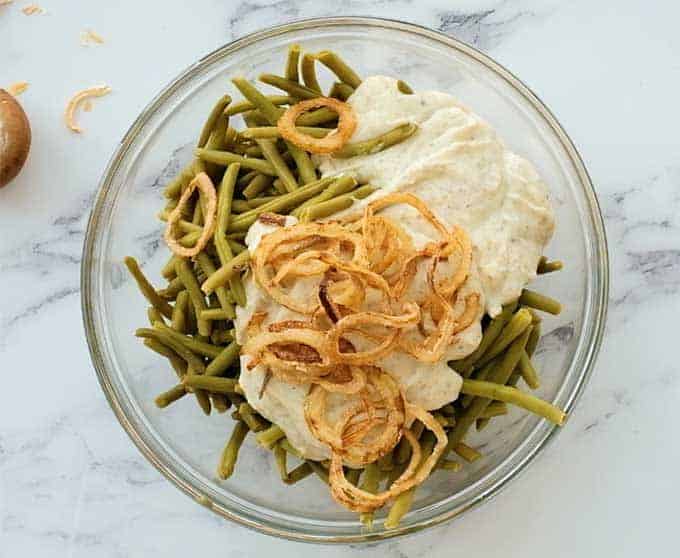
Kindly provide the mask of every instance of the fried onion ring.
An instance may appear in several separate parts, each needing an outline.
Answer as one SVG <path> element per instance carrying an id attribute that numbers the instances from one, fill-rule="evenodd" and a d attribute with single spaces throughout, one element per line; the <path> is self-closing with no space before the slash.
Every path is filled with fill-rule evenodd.
<path id="1" fill-rule="evenodd" d="M 299 102 L 288 108 L 278 120 L 277 125 L 282 137 L 299 147 L 312 153 L 325 154 L 334 152 L 342 148 L 349 140 L 356 128 L 357 121 L 352 107 L 348 104 L 333 98 L 321 97 Z M 304 134 L 297 130 L 296 123 L 299 116 L 306 112 L 321 107 L 327 107 L 338 114 L 338 129 L 322 138 L 317 138 Z"/>

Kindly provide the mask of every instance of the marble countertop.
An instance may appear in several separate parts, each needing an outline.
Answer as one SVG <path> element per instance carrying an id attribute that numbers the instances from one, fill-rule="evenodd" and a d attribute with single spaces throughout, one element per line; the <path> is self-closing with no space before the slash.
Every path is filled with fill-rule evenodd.
<path id="1" fill-rule="evenodd" d="M 98 179 L 119 139 L 145 104 L 163 85 L 200 56 L 249 31 L 297 18 L 335 14 L 388 16 L 430 26 L 474 44 L 514 71 L 552 108 L 580 150 L 592 176 L 605 215 L 611 251 L 612 295 L 606 338 L 591 383 L 564 431 L 520 478 L 495 499 L 458 520 L 420 534 L 362 548 L 365 556 L 420 556 L 537 557 L 669 555 L 675 549 L 680 442 L 675 423 L 680 396 L 680 368 L 675 350 L 680 299 L 680 138 L 677 131 L 680 70 L 679 6 L 673 2 L 610 1 L 358 0 L 255 0 L 172 2 L 101 2 L 41 0 L 45 14 L 26 16 L 19 10 L 29 2 L 17 0 L 0 8 L 0 87 L 25 79 L 31 86 L 20 98 L 33 122 L 33 149 L 26 169 L 12 185 L 0 191 L 0 358 L 3 382 L 0 394 L 0 558 L 23 556 L 86 558 L 141 556 L 343 556 L 358 553 L 358 547 L 318 547 L 269 538 L 222 520 L 175 490 L 137 451 L 114 418 L 97 383 L 86 348 L 80 314 L 79 270 L 84 230 Z M 115 91 L 84 117 L 85 135 L 71 134 L 62 123 L 63 103 L 76 89 L 104 81 Z M 80 46 L 79 32 L 90 28 L 107 39 L 103 45 Z"/>

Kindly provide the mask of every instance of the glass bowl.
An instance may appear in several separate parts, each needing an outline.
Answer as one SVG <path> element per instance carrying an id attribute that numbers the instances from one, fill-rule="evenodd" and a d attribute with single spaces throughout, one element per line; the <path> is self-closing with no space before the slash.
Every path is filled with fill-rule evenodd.
<path id="1" fill-rule="evenodd" d="M 308 52 L 329 48 L 339 51 L 362 75 L 385 74 L 399 77 L 417 89 L 436 89 L 451 93 L 495 126 L 510 148 L 534 163 L 549 186 L 557 217 L 557 231 L 546 253 L 567 263 L 564 271 L 539 278 L 535 288 L 560 300 L 566 309 L 560 316 L 547 318 L 536 360 L 543 380 L 538 395 L 571 412 L 591 372 L 604 328 L 608 287 L 608 269 L 605 233 L 593 187 L 578 153 L 553 115 L 525 85 L 497 63 L 469 46 L 437 32 L 406 23 L 371 18 L 331 18 L 300 21 L 253 33 L 213 52 L 183 72 L 148 105 L 123 138 L 102 179 L 85 240 L 82 268 L 82 307 L 88 344 L 100 383 L 118 419 L 143 454 L 164 475 L 194 499 L 219 514 L 261 532 L 304 541 L 351 542 L 381 539 L 418 530 L 447 520 L 489 498 L 526 467 L 559 429 L 518 409 L 469 439 L 485 456 L 459 473 L 438 472 L 417 490 L 412 508 L 397 529 L 385 529 L 379 518 L 370 532 L 364 530 L 355 516 L 332 501 L 327 489 L 314 477 L 290 487 L 279 481 L 272 456 L 249 439 L 242 449 L 234 476 L 224 483 L 215 479 L 215 464 L 233 425 L 229 416 L 215 414 L 207 419 L 196 406 L 179 402 L 162 411 L 154 406 L 154 396 L 172 385 L 172 375 L 165 361 L 146 349 L 132 333 L 146 322 L 146 306 L 124 269 L 123 257 L 134 254 L 152 280 L 157 282 L 168 252 L 161 240 L 162 225 L 154 218 L 163 203 L 161 188 L 189 158 L 202 121 L 215 100 L 226 91 L 235 93 L 228 78 L 239 75 L 254 79 L 262 72 L 281 72 L 288 43 L 299 42 Z"/>

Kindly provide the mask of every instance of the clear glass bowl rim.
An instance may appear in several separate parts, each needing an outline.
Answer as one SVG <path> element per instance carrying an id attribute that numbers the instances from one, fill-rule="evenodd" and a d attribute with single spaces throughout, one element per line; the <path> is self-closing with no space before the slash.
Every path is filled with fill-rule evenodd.
<path id="1" fill-rule="evenodd" d="M 546 428 L 533 447 L 506 473 L 478 494 L 472 495 L 462 504 L 443 511 L 439 515 L 393 529 L 347 535 L 326 535 L 276 526 L 261 518 L 246 517 L 211 500 L 203 490 L 187 480 L 177 470 L 183 466 L 177 463 L 166 463 L 130 420 L 113 387 L 110 371 L 105 362 L 103 345 L 96 332 L 93 276 L 90 271 L 94 262 L 99 224 L 106 208 L 116 171 L 138 133 L 153 114 L 175 90 L 199 72 L 201 68 L 242 48 L 262 40 L 291 32 L 321 27 L 357 26 L 401 31 L 433 40 L 465 54 L 494 72 L 525 98 L 543 118 L 564 148 L 577 175 L 587 202 L 596 242 L 592 252 L 600 271 L 594 297 L 593 325 L 583 360 L 583 366 L 574 388 L 569 394 L 565 408 L 567 412 L 572 411 L 590 378 L 604 333 L 608 303 L 609 281 L 608 249 L 603 219 L 590 177 L 577 150 L 557 119 L 536 95 L 510 71 L 470 45 L 437 31 L 415 24 L 398 20 L 373 17 L 340 16 L 302 19 L 253 32 L 222 46 L 191 65 L 165 87 L 143 110 L 122 138 L 99 183 L 97 196 L 87 226 L 81 266 L 81 309 L 89 351 L 99 382 L 112 409 L 123 428 L 147 460 L 169 480 L 188 495 L 221 516 L 262 533 L 297 541 L 323 543 L 351 543 L 381 540 L 422 530 L 449 520 L 493 497 L 514 478 L 553 440 L 559 429 L 553 426 Z M 496 468 L 502 468 L 509 457 Z"/>

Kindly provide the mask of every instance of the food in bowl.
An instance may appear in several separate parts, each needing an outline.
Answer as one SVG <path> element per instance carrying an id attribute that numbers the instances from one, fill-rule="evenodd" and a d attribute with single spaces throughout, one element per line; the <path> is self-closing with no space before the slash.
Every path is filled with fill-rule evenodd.
<path id="1" fill-rule="evenodd" d="M 454 471 L 463 467 L 450 453 L 472 462 L 481 455 L 463 441 L 470 428 L 484 429 L 490 419 L 507 413 L 507 404 L 516 404 L 561 425 L 565 419 L 563 411 L 514 386 L 521 380 L 534 390 L 540 381 L 530 359 L 540 338 L 540 311 L 560 313 L 559 302 L 525 288 L 537 273 L 555 272 L 563 265 L 542 255 L 555 227 L 547 189 L 530 163 L 507 149 L 488 124 L 445 92 L 415 92 L 401 81 L 380 75 L 362 79 L 335 53 L 303 54 L 297 45 L 290 48 L 284 76 L 264 74 L 261 82 L 281 89 L 286 95 L 265 95 L 244 78 L 232 80 L 246 100 L 234 104 L 228 94 L 218 100 L 201 131 L 193 160 L 164 190 L 168 201 L 160 216 L 168 222 L 164 237 L 173 254 L 161 272 L 169 285 L 156 291 L 131 257 L 125 261 L 148 301 L 150 327 L 136 331 L 147 346 L 169 360 L 179 382 L 155 400 L 161 409 L 189 395 L 206 414 L 234 409 L 235 427 L 220 460 L 218 475 L 225 479 L 233 473 L 239 449 L 250 431 L 264 448 L 272 450 L 283 481 L 291 485 L 314 473 L 328 484 L 333 498 L 371 525 L 373 511 L 390 504 L 385 527 L 395 527 L 408 510 L 414 491 L 436 467 Z M 317 62 L 329 69 L 337 78 L 326 98 L 316 76 Z M 288 459 L 300 461 L 289 471 Z M 240 117 L 245 129 L 233 124 Z"/>

